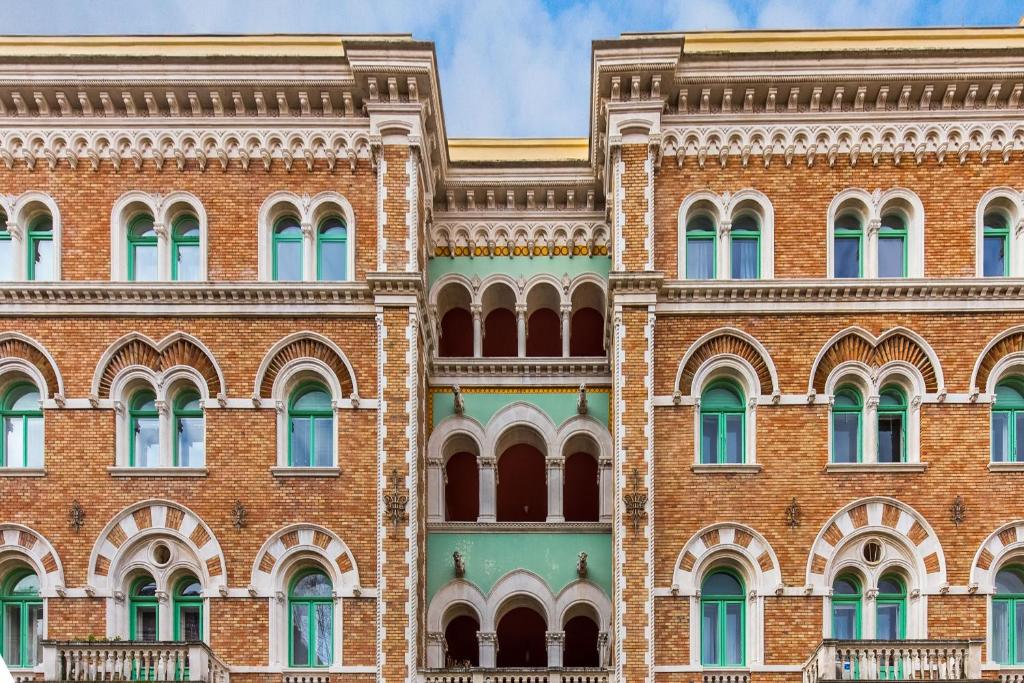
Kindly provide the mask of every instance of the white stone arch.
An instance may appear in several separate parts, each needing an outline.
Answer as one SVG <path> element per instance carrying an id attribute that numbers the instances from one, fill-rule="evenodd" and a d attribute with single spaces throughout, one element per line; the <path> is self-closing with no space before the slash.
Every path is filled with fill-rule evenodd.
<path id="1" fill-rule="evenodd" d="M 882 192 L 876 203 L 876 216 L 880 221 L 884 214 L 891 210 L 902 214 L 906 222 L 908 234 L 906 247 L 907 253 L 907 264 L 906 277 L 919 278 L 924 276 L 925 242 L 925 215 L 924 206 L 918 195 L 909 189 L 901 187 L 896 187 Z M 874 260 L 877 264 L 877 241 L 876 239 Z"/>
<path id="2" fill-rule="evenodd" d="M 701 190 L 688 195 L 681 203 L 678 214 L 678 233 L 677 274 L 679 279 L 686 279 L 686 233 L 687 225 L 691 219 L 701 213 L 705 213 L 711 217 L 716 232 L 715 245 L 717 276 L 722 278 L 721 263 L 721 227 L 726 215 L 726 210 L 721 196 L 708 190 Z"/>
<path id="3" fill-rule="evenodd" d="M 501 618 L 511 609 L 528 601 L 539 607 L 540 614 L 545 620 L 548 630 L 552 630 L 557 620 L 556 599 L 550 588 L 543 579 L 531 571 L 521 569 L 507 573 L 494 584 L 488 596 L 488 609 L 481 627 L 482 631 L 496 631 Z"/>
<path id="4" fill-rule="evenodd" d="M 347 356 L 337 344 L 324 335 L 310 331 L 300 331 L 288 335 L 274 343 L 264 355 L 256 374 L 253 396 L 259 397 L 263 401 L 274 401 L 274 395 L 262 395 L 261 388 L 271 365 L 278 353 L 290 345 L 298 341 L 308 340 L 325 345 L 332 352 L 336 355 L 345 370 L 352 385 L 352 394 L 359 396 L 357 380 L 353 367 Z M 342 396 L 342 381 L 335 368 L 330 368 L 330 372 L 334 377 L 330 385 L 333 391 L 337 388 L 336 400 L 340 402 L 345 400 L 343 407 L 351 407 L 347 397 Z M 276 378 L 273 386 L 277 385 Z"/>
<path id="5" fill-rule="evenodd" d="M 199 264 L 199 281 L 208 280 L 208 253 L 209 245 L 207 213 L 201 200 L 191 192 L 181 191 L 175 191 L 160 197 L 160 204 L 156 207 L 160 214 L 154 216 L 155 220 L 166 228 L 168 239 L 172 236 L 174 222 L 187 213 L 191 213 L 195 216 L 199 226 L 200 235 Z M 173 259 L 172 250 L 168 249 L 168 260 Z M 169 279 L 171 270 L 167 272 Z"/>
<path id="6" fill-rule="evenodd" d="M 517 401 L 502 408 L 488 421 L 486 428 L 486 439 L 483 452 L 491 454 L 497 459 L 506 445 L 511 445 L 510 441 L 517 442 L 523 439 L 536 446 L 548 457 L 553 444 L 557 443 L 557 429 L 547 414 L 532 404 L 521 401 Z"/>
<path id="7" fill-rule="evenodd" d="M 446 314 L 455 309 L 463 309 L 472 316 L 473 355 L 478 358 L 481 354 L 481 310 L 479 304 L 475 303 L 474 283 L 462 273 L 449 273 L 438 279 L 431 287 L 428 297 L 429 308 L 433 315 L 435 337 L 435 347 L 439 356 L 441 340 L 444 334 L 443 321 Z"/>
<path id="8" fill-rule="evenodd" d="M 265 281 L 273 281 L 273 250 L 272 241 L 274 225 L 278 219 L 288 213 L 293 213 L 299 221 L 304 233 L 303 263 L 304 267 L 304 278 L 309 269 L 309 251 L 306 247 L 310 237 L 311 227 L 309 223 L 304 216 L 302 198 L 294 192 L 286 191 L 275 191 L 265 198 L 258 211 L 258 265 L 259 279 Z M 309 230 L 305 229 L 310 226 Z"/>
<path id="9" fill-rule="evenodd" d="M 695 408 L 693 412 L 694 428 L 694 467 L 736 468 L 734 464 L 702 464 L 701 459 L 701 398 L 706 388 L 714 382 L 723 379 L 728 379 L 739 385 L 742 390 L 745 409 L 744 432 L 744 461 L 739 467 L 757 467 L 757 405 L 761 395 L 759 379 L 755 369 L 746 359 L 734 354 L 722 353 L 707 360 L 697 368 L 692 384 L 692 397 Z"/>
<path id="10" fill-rule="evenodd" d="M 553 290 L 554 298 L 553 304 L 556 314 L 561 306 L 568 303 L 566 295 L 567 287 L 560 279 L 549 273 L 540 273 L 528 279 L 522 293 L 522 301 L 527 305 L 527 315 L 544 306 L 537 302 L 538 295 L 534 293 L 546 289 Z"/>
<path id="11" fill-rule="evenodd" d="M 868 240 L 869 226 L 875 217 L 873 212 L 874 202 L 871 194 L 865 190 L 858 188 L 848 188 L 838 193 L 831 201 L 827 210 L 826 225 L 827 266 L 826 275 L 830 278 L 835 278 L 835 262 L 834 243 L 835 221 L 840 214 L 848 212 L 855 213 L 860 221 L 863 232 L 862 241 L 862 268 L 864 277 L 871 277 L 868 273 L 868 264 L 874 261 L 869 256 Z"/>
<path id="12" fill-rule="evenodd" d="M 44 598 L 57 598 L 65 592 L 65 582 L 63 565 L 56 550 L 46 537 L 27 526 L 13 523 L 0 524 L 0 581 L 5 580 L 11 564 L 19 563 L 26 566 L 34 572 L 39 580 L 40 596 Z"/>
<path id="13" fill-rule="evenodd" d="M 549 625 L 549 630 L 563 630 L 566 622 L 580 606 L 584 605 L 592 609 L 598 627 L 601 632 L 610 630 L 611 614 L 611 602 L 609 596 L 595 584 L 587 580 L 577 579 L 565 586 L 555 597 L 554 613 L 555 621 Z"/>
<path id="14" fill-rule="evenodd" d="M 14 250 L 17 260 L 14 271 L 17 279 L 27 279 L 26 265 L 28 254 L 28 245 L 27 234 L 30 222 L 40 213 L 39 208 L 44 213 L 48 213 L 52 222 L 53 237 L 54 281 L 62 280 L 62 222 L 60 209 L 53 197 L 42 191 L 26 191 L 15 198 L 10 203 L 7 215 L 8 223 L 7 229 L 12 231 L 12 237 L 16 242 Z"/>
<path id="15" fill-rule="evenodd" d="M 756 352 L 766 367 L 770 378 L 772 395 L 780 392 L 778 373 L 772 357 L 762 343 L 755 337 L 735 327 L 721 327 L 704 334 L 692 343 L 685 353 L 678 366 L 673 387 L 679 388 L 681 384 L 684 371 L 696 353 L 707 343 L 719 337 L 728 336 L 737 337 L 749 344 Z M 760 397 L 763 393 L 760 386 L 760 380 L 749 361 L 738 356 L 733 357 L 741 359 L 747 367 L 747 371 L 751 372 L 756 386 L 756 395 Z M 697 384 L 695 380 L 691 383 L 691 397 L 698 397 L 701 393 L 692 389 Z"/>
<path id="16" fill-rule="evenodd" d="M 485 618 L 489 610 L 486 597 L 475 584 L 463 579 L 454 579 L 443 586 L 431 599 L 427 612 L 427 630 L 431 632 L 443 633 L 448 623 L 453 607 L 462 606 L 476 617 L 482 630 Z M 443 666 L 443 662 L 437 666 Z"/>
<path id="17" fill-rule="evenodd" d="M 548 507 L 549 519 L 562 521 L 564 512 L 564 465 L 570 450 L 590 453 L 598 467 L 598 490 L 599 510 L 598 523 L 608 523 L 612 522 L 613 508 L 612 464 L 613 450 L 611 434 L 606 425 L 588 415 L 578 415 L 565 420 L 558 428 L 555 441 L 548 456 Z"/>
<path id="18" fill-rule="evenodd" d="M 1012 564 L 1024 564 L 1024 520 L 1018 519 L 1002 525 L 996 529 L 981 543 L 972 560 L 968 590 L 987 596 L 986 635 L 986 647 L 989 663 L 994 663 L 993 650 L 992 609 L 992 598 L 996 593 L 996 578 L 999 571 Z"/>
<path id="19" fill-rule="evenodd" d="M 503 286 L 512 292 L 513 306 L 525 305 L 525 298 L 520 284 L 512 276 L 502 273 L 496 273 L 488 276 L 481 281 L 476 289 L 475 303 L 481 305 L 484 316 L 496 307 L 496 302 L 488 301 L 488 291 L 495 291 Z"/>
<path id="20" fill-rule="evenodd" d="M 607 332 L 608 328 L 607 303 L 607 280 L 595 273 L 583 273 L 573 278 L 569 285 L 562 308 L 563 342 L 563 355 L 567 356 L 571 355 L 571 338 L 573 333 L 572 318 L 579 311 L 584 308 L 590 308 L 597 311 L 602 317 L 603 322 L 602 331 L 602 348 L 607 349 Z"/>
<path id="21" fill-rule="evenodd" d="M 463 415 L 453 415 L 443 419 L 431 432 L 427 445 L 427 456 L 428 522 L 436 523 L 445 522 L 445 496 L 446 478 L 445 467 L 450 456 L 468 446 L 475 453 L 480 480 L 478 495 L 480 502 L 478 521 L 484 521 L 485 502 L 484 469 L 488 469 L 488 481 L 493 480 L 493 457 L 485 456 L 486 435 L 484 428 L 476 419 Z M 490 513 L 493 518 L 493 498 L 490 498 Z"/>
<path id="22" fill-rule="evenodd" d="M 27 335 L 17 332 L 5 332 L 0 334 L 0 348 L 12 345 L 30 347 L 31 351 L 27 348 L 23 348 L 24 355 L 8 355 L 0 357 L 0 376 L 10 372 L 21 372 L 30 377 L 40 390 L 40 394 L 44 399 L 53 396 L 64 397 L 64 384 L 62 375 L 54 358 L 42 343 Z M 41 356 L 40 362 L 45 362 L 45 366 L 41 367 L 26 356 L 33 351 Z"/>
<path id="23" fill-rule="evenodd" d="M 1008 277 L 1019 277 L 1024 274 L 1024 197 L 1021 192 L 1009 187 L 1003 186 L 990 189 L 983 194 L 977 205 L 975 220 L 975 251 L 976 277 L 983 277 L 984 273 L 983 243 L 984 229 L 984 216 L 991 211 L 1003 214 L 1006 219 L 1009 233 Z"/>
<path id="24" fill-rule="evenodd" d="M 730 228 L 737 218 L 748 212 L 756 215 L 760 230 L 759 248 L 760 268 L 760 279 L 772 279 L 774 275 L 774 209 L 770 200 L 764 193 L 752 188 L 747 188 L 730 195 L 725 202 L 723 215 L 727 217 Z M 731 250 L 723 249 L 729 269 L 726 276 L 731 278 Z"/>
<path id="25" fill-rule="evenodd" d="M 312 279 L 318 279 L 315 269 L 316 241 L 320 222 L 326 218 L 332 213 L 340 214 L 345 223 L 346 229 L 347 258 L 346 269 L 346 281 L 352 281 L 356 279 L 355 267 L 356 237 L 356 224 L 355 213 L 348 199 L 340 193 L 331 191 L 323 191 L 313 196 L 309 201 L 306 211 L 308 215 L 308 222 L 312 225 L 314 247 L 312 263 L 313 268 Z"/>

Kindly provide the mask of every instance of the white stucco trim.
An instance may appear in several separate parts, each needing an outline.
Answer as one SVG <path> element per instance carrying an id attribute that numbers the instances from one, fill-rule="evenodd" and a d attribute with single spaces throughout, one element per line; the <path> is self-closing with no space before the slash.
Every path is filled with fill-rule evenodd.
<path id="1" fill-rule="evenodd" d="M 13 244 L 13 256 L 15 260 L 12 271 L 14 280 L 22 281 L 27 279 L 28 242 L 27 233 L 31 220 L 37 215 L 33 208 L 40 205 L 50 216 L 52 223 L 54 270 L 54 276 L 51 281 L 60 281 L 62 273 L 61 263 L 62 255 L 62 222 L 59 207 L 54 199 L 45 192 L 31 190 L 15 196 L 10 195 L 0 196 L 0 213 L 6 215 L 6 225 L 0 225 L 0 229 L 10 231 Z"/>
<path id="2" fill-rule="evenodd" d="M 0 567 L 5 569 L 9 562 L 18 562 L 26 564 L 38 576 L 40 587 L 40 596 L 44 598 L 56 598 L 65 588 L 63 564 L 57 551 L 48 539 L 28 526 L 11 523 L 2 523 L 0 527 Z"/>

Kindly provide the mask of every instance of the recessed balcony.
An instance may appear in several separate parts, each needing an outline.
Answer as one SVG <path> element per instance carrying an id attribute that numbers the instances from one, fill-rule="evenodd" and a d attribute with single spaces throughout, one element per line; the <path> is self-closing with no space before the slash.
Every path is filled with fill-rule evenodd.
<path id="1" fill-rule="evenodd" d="M 44 641 L 42 645 L 44 681 L 201 681 L 205 683 L 229 683 L 230 674 L 228 665 L 213 653 L 209 646 L 201 642 L 75 641 Z"/>
<path id="2" fill-rule="evenodd" d="M 525 668 L 479 669 L 466 669 L 428 670 L 420 673 L 419 683 L 611 683 L 614 679 L 612 674 L 608 669 L 542 668 Z"/>
<path id="3" fill-rule="evenodd" d="M 883 680 L 964 680 L 978 681 L 982 679 L 981 664 L 982 641 L 964 640 L 841 640 L 825 639 L 803 667 L 803 683 L 817 683 L 821 681 L 860 680 L 868 681 Z"/>

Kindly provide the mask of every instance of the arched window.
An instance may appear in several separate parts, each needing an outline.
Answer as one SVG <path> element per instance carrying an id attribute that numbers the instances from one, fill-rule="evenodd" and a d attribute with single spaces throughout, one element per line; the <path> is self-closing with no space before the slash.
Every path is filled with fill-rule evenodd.
<path id="1" fill-rule="evenodd" d="M 292 394 L 288 409 L 289 446 L 288 453 L 289 466 L 302 467 L 331 467 L 334 463 L 333 411 L 331 397 L 325 385 L 313 382 L 301 385 Z"/>
<path id="2" fill-rule="evenodd" d="M 834 277 L 839 278 L 858 278 L 863 276 L 863 228 L 859 219 L 856 215 L 849 213 L 839 214 L 834 223 Z"/>
<path id="3" fill-rule="evenodd" d="M 43 623 L 43 604 L 40 594 L 40 585 L 37 575 L 26 568 L 13 572 L 0 586 L 0 639 L 3 659 L 9 668 L 20 668 L 33 667 L 41 661 L 42 655 Z"/>
<path id="4" fill-rule="evenodd" d="M 272 250 L 273 258 L 272 272 L 274 281 L 301 281 L 303 277 L 303 233 L 298 219 L 292 216 L 286 216 L 279 219 L 274 225 Z"/>
<path id="5" fill-rule="evenodd" d="M 565 634 L 564 640 L 563 663 L 564 667 L 595 668 L 600 666 L 599 635 L 599 628 L 596 622 L 588 615 L 577 615 L 566 621 L 563 629 Z"/>
<path id="6" fill-rule="evenodd" d="M 134 580 L 129 591 L 129 636 L 130 640 L 145 642 L 154 642 L 158 641 L 159 603 L 156 583 L 150 575 L 144 575 Z"/>
<path id="7" fill-rule="evenodd" d="M 46 281 L 55 279 L 55 261 L 52 218 L 48 215 L 42 215 L 32 220 L 29 224 L 27 234 L 27 248 L 28 260 L 26 269 L 27 279 L 34 281 Z"/>
<path id="8" fill-rule="evenodd" d="M 907 592 L 903 581 L 898 576 L 891 574 L 886 574 L 878 581 L 878 594 L 876 598 L 876 638 L 884 640 L 899 640 L 905 638 L 906 630 L 906 604 Z"/>
<path id="9" fill-rule="evenodd" d="M 539 308 L 528 317 L 527 332 L 526 355 L 532 357 L 562 356 L 561 324 L 558 313 L 549 308 Z"/>
<path id="10" fill-rule="evenodd" d="M 474 616 L 464 614 L 455 617 L 449 621 L 445 629 L 446 659 L 445 666 L 455 668 L 474 667 L 479 666 L 479 645 L 478 641 L 479 623 Z"/>
<path id="11" fill-rule="evenodd" d="M 200 277 L 200 227 L 198 219 L 193 214 L 185 214 L 174 219 L 171 235 L 171 279 L 177 281 L 198 281 Z"/>
<path id="12" fill-rule="evenodd" d="M 497 308 L 487 314 L 484 323 L 484 333 L 482 353 L 484 357 L 509 357 L 516 356 L 518 352 L 517 329 L 516 315 L 513 311 L 505 308 Z"/>
<path id="13" fill-rule="evenodd" d="M 755 279 L 760 277 L 760 227 L 756 217 L 749 214 L 743 214 L 734 220 L 730 234 L 731 248 L 731 274 L 733 279 Z"/>
<path id="14" fill-rule="evenodd" d="M 881 388 L 877 414 L 878 455 L 877 462 L 882 463 L 893 463 L 906 462 L 907 399 L 903 390 L 893 385 Z"/>
<path id="15" fill-rule="evenodd" d="M 1020 633 L 1021 628 L 1020 624 L 1024 623 L 1024 567 L 1016 565 L 1002 568 L 996 575 L 995 594 L 992 599 L 992 659 L 1001 664 L 1024 664 L 1024 634 Z"/>
<path id="16" fill-rule="evenodd" d="M 588 452 L 576 452 L 566 457 L 564 465 L 563 500 L 563 512 L 566 522 L 598 522 L 600 514 L 599 469 L 597 459 Z"/>
<path id="17" fill-rule="evenodd" d="M 547 520 L 547 496 L 545 455 L 537 448 L 527 443 L 520 443 L 511 446 L 502 452 L 497 461 L 496 509 L 497 522 L 542 522 Z"/>
<path id="18" fill-rule="evenodd" d="M 451 309 L 444 314 L 440 324 L 439 357 L 468 357 L 474 355 L 474 335 L 472 314 L 466 309 L 457 307 Z"/>
<path id="19" fill-rule="evenodd" d="M 984 213 L 983 242 L 983 277 L 997 277 L 1009 275 L 1010 251 L 1010 235 L 1009 222 L 1003 213 L 995 211 Z"/>
<path id="20" fill-rule="evenodd" d="M 0 419 L 3 425 L 3 439 L 0 443 L 0 466 L 14 468 L 39 468 L 43 466 L 44 432 L 43 414 L 40 405 L 40 394 L 35 385 L 25 382 L 19 382 L 8 388 L 0 400 Z"/>
<path id="21" fill-rule="evenodd" d="M 862 461 L 862 421 L 863 403 L 861 394 L 855 387 L 847 385 L 841 387 L 836 391 L 832 413 L 832 460 L 836 463 L 856 463 Z"/>
<path id="22" fill-rule="evenodd" d="M 745 658 L 745 618 L 744 589 L 742 581 L 733 572 L 726 570 L 717 570 L 707 576 L 703 582 L 701 592 L 701 663 L 705 666 L 743 666 Z"/>
<path id="23" fill-rule="evenodd" d="M 709 216 L 701 214 L 691 218 L 686 227 L 686 279 L 712 279 L 716 277 L 716 225 Z"/>
<path id="24" fill-rule="evenodd" d="M 501 617 L 497 625 L 497 654 L 496 663 L 499 668 L 542 668 L 547 666 L 546 631 L 546 624 L 543 616 L 530 607 L 520 606 L 510 610 Z"/>
<path id="25" fill-rule="evenodd" d="M 173 597 L 174 621 L 174 640 L 181 641 L 201 641 L 203 637 L 203 609 L 202 586 L 194 576 L 186 576 L 177 581 Z"/>
<path id="26" fill-rule="evenodd" d="M 450 456 L 445 465 L 445 499 L 446 521 L 463 521 L 476 522 L 479 516 L 479 473 L 476 455 L 469 452 L 459 452 Z"/>
<path id="27" fill-rule="evenodd" d="M 15 278 L 15 264 L 16 254 L 12 237 L 7 225 L 8 219 L 6 214 L 0 211 L 0 281 L 13 281 Z"/>
<path id="28" fill-rule="evenodd" d="M 147 214 L 141 214 L 130 221 L 127 234 L 128 250 L 128 278 L 132 281 L 154 281 L 159 280 L 158 237 L 154 227 L 154 220 L 152 216 Z"/>
<path id="29" fill-rule="evenodd" d="M 289 641 L 289 665 L 295 667 L 328 667 L 332 661 L 333 639 L 333 588 L 330 579 L 322 571 L 314 569 L 301 573 L 293 580 L 289 593 L 289 623 L 288 627 Z"/>
<path id="30" fill-rule="evenodd" d="M 347 229 L 344 220 L 338 217 L 329 217 L 320 222 L 317 234 L 317 279 L 323 281 L 339 281 L 347 279 L 348 252 L 347 237 Z"/>
<path id="31" fill-rule="evenodd" d="M 205 463 L 204 422 L 204 415 L 199 394 L 193 390 L 186 390 L 179 393 L 173 404 L 172 433 L 174 442 L 173 465 L 177 467 L 203 467 Z"/>
<path id="32" fill-rule="evenodd" d="M 745 417 L 744 398 L 741 390 L 732 382 L 723 380 L 711 384 L 702 394 L 700 407 L 701 419 L 701 464 L 739 464 L 744 462 L 744 427 Z"/>
<path id="33" fill-rule="evenodd" d="M 159 414 L 156 404 L 155 393 L 149 389 L 139 389 L 130 397 L 128 414 L 129 446 L 129 467 L 155 467 L 160 465 L 159 428 Z"/>
<path id="34" fill-rule="evenodd" d="M 1024 461 L 1024 380 L 1017 377 L 1011 377 L 1000 382 L 996 388 L 996 400 L 992 408 L 991 441 L 991 457 L 993 462 L 1017 462 Z"/>
<path id="35" fill-rule="evenodd" d="M 892 213 L 882 216 L 878 237 L 878 276 L 884 278 L 897 278 L 906 276 L 907 244 L 907 226 L 903 218 L 897 214 Z"/>
<path id="36" fill-rule="evenodd" d="M 862 590 L 860 581 L 852 575 L 840 575 L 833 584 L 831 629 L 833 639 L 849 640 L 860 639 L 862 635 L 861 607 L 862 601 Z"/>

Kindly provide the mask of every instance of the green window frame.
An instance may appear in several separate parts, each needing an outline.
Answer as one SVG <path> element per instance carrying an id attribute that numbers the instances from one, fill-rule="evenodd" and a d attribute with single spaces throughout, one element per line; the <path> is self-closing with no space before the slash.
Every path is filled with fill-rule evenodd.
<path id="1" fill-rule="evenodd" d="M 713 279 L 717 277 L 717 228 L 714 221 L 709 215 L 699 214 L 688 220 L 685 233 L 686 253 L 686 279 Z M 710 274 L 695 272 L 697 264 L 695 256 L 698 252 L 693 246 L 711 244 L 710 255 Z"/>
<path id="2" fill-rule="evenodd" d="M 992 620 L 991 625 L 992 659 L 1000 664 L 1011 665 L 1024 664 L 1024 639 L 1017 632 L 1018 619 L 1024 622 L 1024 565 L 1010 565 L 1000 568 L 996 575 L 995 586 L 995 593 L 992 597 Z"/>
<path id="3" fill-rule="evenodd" d="M 203 624 L 204 602 L 201 583 L 194 576 L 188 575 L 178 580 L 176 584 L 173 597 L 174 619 L 174 640 L 178 641 L 197 642 L 203 640 Z M 197 633 L 191 635 L 185 631 L 193 621 L 196 625 Z"/>
<path id="4" fill-rule="evenodd" d="M 863 413 L 864 405 L 861 392 L 854 385 L 842 385 L 836 389 L 832 410 L 831 429 L 830 431 L 832 462 L 839 463 L 858 463 L 863 461 Z M 841 458 L 837 446 L 838 441 L 836 437 L 844 423 L 851 420 L 855 421 L 855 451 L 853 460 L 848 457 Z"/>
<path id="5" fill-rule="evenodd" d="M 849 213 L 843 213 L 836 217 L 833 226 L 833 276 L 845 278 L 863 278 L 864 258 L 864 230 L 861 221 L 856 215 Z M 849 274 L 839 275 L 839 264 L 838 253 L 841 240 L 851 240 L 856 238 L 857 248 L 857 275 Z"/>
<path id="6" fill-rule="evenodd" d="M 987 211 L 983 217 L 982 243 L 977 247 L 982 250 L 982 274 L 986 277 L 1004 277 L 1009 275 L 1010 253 L 1010 229 L 1009 222 L 1003 213 L 996 211 Z M 986 244 L 992 240 L 1000 240 L 1002 252 L 1002 267 L 997 272 L 993 272 L 997 269 L 990 267 L 987 258 L 987 251 Z"/>
<path id="7" fill-rule="evenodd" d="M 129 593 L 129 639 L 133 641 L 146 642 L 157 642 L 159 638 L 159 615 L 160 609 L 159 600 L 156 594 L 156 582 L 150 575 L 143 575 L 133 580 Z M 141 623 L 144 619 L 140 615 L 152 613 L 154 628 L 152 641 L 148 638 L 143 639 L 145 634 L 140 633 Z"/>
<path id="8" fill-rule="evenodd" d="M 840 574 L 833 583 L 833 588 L 831 600 L 831 632 L 832 638 L 839 638 L 840 625 L 843 619 L 842 615 L 847 614 L 852 611 L 853 617 L 851 638 L 856 639 L 862 638 L 862 602 L 863 598 L 862 583 L 859 578 L 851 574 Z"/>
<path id="9" fill-rule="evenodd" d="M 733 279 L 759 279 L 761 275 L 761 232 L 759 220 L 756 216 L 745 213 L 735 219 L 730 232 L 730 251 L 731 275 Z M 737 271 L 737 247 L 752 242 L 754 246 L 754 273 L 744 274 Z"/>
<path id="10" fill-rule="evenodd" d="M 991 444 L 990 449 L 992 462 L 1019 462 L 1024 460 L 1024 411 L 1024 378 L 1010 377 L 999 382 L 996 387 L 996 400 L 991 409 Z"/>
<path id="11" fill-rule="evenodd" d="M 40 663 L 43 622 L 43 601 L 40 596 L 39 577 L 27 567 L 13 571 L 0 586 L 0 640 L 3 658 L 7 665 L 13 669 L 31 668 Z"/>
<path id="12" fill-rule="evenodd" d="M 133 281 L 140 281 L 138 269 L 140 263 L 139 252 L 144 249 L 153 251 L 153 266 L 157 271 L 144 281 L 156 281 L 159 277 L 159 270 L 158 237 L 154 227 L 154 217 L 148 214 L 139 214 L 129 221 L 126 238 L 127 242 L 127 254 L 128 280 Z"/>
<path id="13" fill-rule="evenodd" d="M 897 611 L 895 640 L 906 639 L 907 596 L 906 583 L 898 574 L 886 573 L 879 579 L 878 586 L 879 591 L 875 599 L 876 619 L 876 638 L 882 638 L 879 625 L 882 621 L 883 611 L 890 607 L 895 607 Z"/>
<path id="14" fill-rule="evenodd" d="M 189 212 L 175 218 L 172 224 L 171 237 L 171 280 L 176 281 L 197 281 L 199 272 L 201 257 L 200 251 L 201 247 L 201 236 L 198 218 Z M 196 278 L 183 278 L 181 265 L 184 257 L 189 253 L 194 251 L 196 260 L 194 267 Z"/>
<path id="15" fill-rule="evenodd" d="M 701 665 L 708 667 L 740 667 L 745 666 L 746 625 L 745 620 L 745 592 L 743 580 L 736 572 L 725 568 L 712 571 L 703 579 L 700 603 L 701 635 Z M 735 632 L 730 634 L 730 623 L 735 624 Z M 734 652 L 730 655 L 730 645 L 734 645 Z M 722 586 L 727 586 L 729 591 L 722 590 Z M 732 590 L 733 584 L 736 590 Z"/>
<path id="16" fill-rule="evenodd" d="M 37 468 L 43 466 L 44 456 L 44 422 L 43 411 L 39 406 L 40 394 L 38 389 L 34 384 L 27 382 L 16 382 L 9 387 L 0 398 L 0 422 L 3 432 L 0 442 L 0 467 L 9 468 Z M 11 452 L 15 446 L 20 446 L 17 452 Z M 29 403 L 32 407 L 27 407 L 24 403 Z"/>
<path id="17" fill-rule="evenodd" d="M 302 467 L 330 467 L 335 465 L 334 424 L 334 411 L 330 397 L 330 392 L 324 384 L 317 382 L 306 382 L 297 387 L 291 394 L 288 407 L 288 465 Z M 318 461 L 318 454 L 322 445 L 324 428 L 330 435 L 329 462 Z M 302 453 L 303 438 L 308 449 L 306 454 Z"/>
<path id="18" fill-rule="evenodd" d="M 54 270 L 55 256 L 53 252 L 54 244 L 53 223 L 52 219 L 47 213 L 33 219 L 30 223 L 26 236 L 27 252 L 26 276 L 29 281 L 43 280 L 52 280 L 55 276 Z M 44 267 L 40 265 L 44 258 L 42 245 L 49 243 L 48 265 Z M 41 272 L 45 268 L 50 272 Z"/>
<path id="19" fill-rule="evenodd" d="M 880 277 L 906 277 L 908 269 L 908 237 L 909 233 L 906 220 L 898 214 L 889 213 L 882 216 L 878 234 L 878 271 Z M 894 242 L 898 239 L 901 246 L 900 263 L 900 269 L 898 274 L 882 275 L 882 260 L 883 242 L 888 241 Z"/>
<path id="20" fill-rule="evenodd" d="M 173 402 L 172 419 L 173 451 L 173 467 L 202 467 L 205 463 L 205 416 L 202 406 L 200 394 L 192 389 L 180 391 Z M 198 443 L 202 454 L 202 462 L 182 461 L 182 443 L 190 426 L 194 424 L 197 419 L 201 421 L 199 425 L 200 439 L 189 443 Z"/>
<path id="21" fill-rule="evenodd" d="M 288 607 L 288 658 L 290 667 L 317 668 L 326 668 L 332 664 L 334 651 L 334 602 L 332 593 L 333 587 L 329 577 L 322 570 L 313 568 L 303 571 L 296 575 L 289 586 Z M 304 631 L 306 637 L 304 658 L 302 651 L 295 647 Z M 315 586 L 318 590 L 309 591 L 305 590 L 308 579 L 321 579 Z"/>
<path id="22" fill-rule="evenodd" d="M 14 252 L 14 246 L 13 237 L 7 226 L 8 218 L 3 212 L 0 212 L 0 281 L 13 281 L 16 259 Z"/>
<path id="23" fill-rule="evenodd" d="M 879 393 L 879 401 L 877 409 L 876 426 L 878 454 L 879 462 L 884 463 L 906 463 L 908 419 L 908 405 L 905 392 L 899 387 L 895 385 L 888 385 L 883 387 Z M 887 460 L 882 460 L 882 427 L 884 422 L 899 419 L 899 443 L 898 453 L 889 454 L 895 459 Z"/>
<path id="24" fill-rule="evenodd" d="M 149 420 L 155 421 L 157 441 L 157 450 L 159 454 L 159 412 L 155 404 L 157 395 L 150 389 L 146 388 L 137 390 L 130 396 L 128 415 L 129 457 L 129 467 L 143 466 L 137 462 L 138 437 L 142 432 L 144 424 L 149 424 Z M 146 466 L 159 466 L 159 455 L 156 462 Z"/>
<path id="25" fill-rule="evenodd" d="M 280 217 L 274 222 L 272 234 L 272 276 L 275 281 L 282 280 L 280 274 L 282 263 L 281 250 L 291 246 L 298 245 L 298 278 L 288 278 L 288 281 L 299 281 L 303 280 L 304 264 L 304 255 L 303 234 L 300 221 L 297 217 L 290 215 Z"/>
<path id="26" fill-rule="evenodd" d="M 701 397 L 699 429 L 701 464 L 741 464 L 746 462 L 745 446 L 746 414 L 744 393 L 738 385 L 730 380 L 718 380 L 708 385 L 704 390 Z M 738 455 L 730 458 L 730 450 Z"/>
<path id="27" fill-rule="evenodd" d="M 348 227 L 344 219 L 338 216 L 328 216 L 320 222 L 317 232 L 317 279 L 324 281 L 342 281 L 347 280 L 349 275 L 348 270 Z M 332 249 L 338 249 L 341 254 L 341 274 L 328 272 L 325 261 L 325 252 Z"/>

